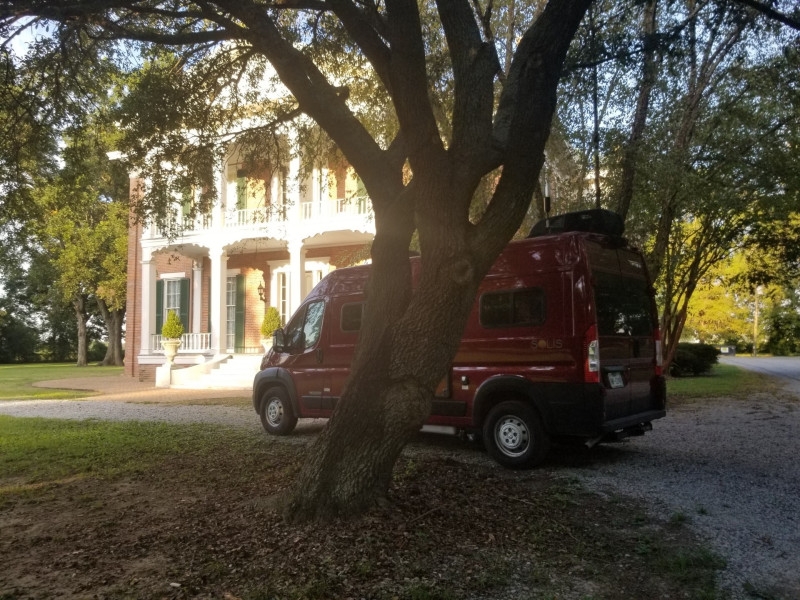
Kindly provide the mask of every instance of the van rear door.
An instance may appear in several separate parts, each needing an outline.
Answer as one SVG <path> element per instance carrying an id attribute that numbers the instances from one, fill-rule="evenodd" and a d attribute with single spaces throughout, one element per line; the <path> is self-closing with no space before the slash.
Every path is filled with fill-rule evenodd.
<path id="1" fill-rule="evenodd" d="M 611 421 L 652 409 L 651 381 L 655 373 L 655 334 L 657 323 L 649 284 L 639 255 L 624 249 L 605 249 L 602 268 L 593 265 L 594 293 L 598 335 L 601 377 L 606 390 L 605 421 Z M 614 261 L 618 265 L 615 269 L 610 268 Z M 612 253 L 615 260 L 610 260 Z"/>

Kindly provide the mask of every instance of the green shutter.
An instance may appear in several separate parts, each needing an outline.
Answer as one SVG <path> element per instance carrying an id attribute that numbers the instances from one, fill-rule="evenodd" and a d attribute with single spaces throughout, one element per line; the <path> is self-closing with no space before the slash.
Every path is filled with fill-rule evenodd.
<path id="1" fill-rule="evenodd" d="M 236 185 L 236 192 L 237 196 L 236 207 L 237 210 L 242 210 L 247 208 L 247 175 L 244 169 L 237 170 Z"/>
<path id="2" fill-rule="evenodd" d="M 235 346 L 234 351 L 239 351 L 244 348 L 245 336 L 245 278 L 242 274 L 236 276 L 236 295 L 235 318 Z"/>
<path id="3" fill-rule="evenodd" d="M 157 334 L 160 334 L 163 323 L 164 315 L 163 316 L 164 294 L 164 280 L 156 280 L 156 326 L 155 330 Z"/>
<path id="4" fill-rule="evenodd" d="M 180 311 L 179 316 L 184 327 L 184 332 L 190 332 L 189 321 L 190 293 L 190 281 L 188 278 L 180 279 Z"/>
<path id="5" fill-rule="evenodd" d="M 181 198 L 181 206 L 182 214 L 184 218 L 190 216 L 193 205 L 193 191 L 189 188 L 187 188 L 182 191 Z"/>

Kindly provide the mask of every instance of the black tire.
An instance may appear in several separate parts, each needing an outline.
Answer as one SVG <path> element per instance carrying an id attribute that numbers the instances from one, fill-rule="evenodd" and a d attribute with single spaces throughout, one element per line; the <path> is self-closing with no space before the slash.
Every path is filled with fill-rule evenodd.
<path id="1" fill-rule="evenodd" d="M 293 431 L 297 423 L 297 419 L 286 392 L 282 387 L 273 387 L 266 390 L 261 396 L 260 413 L 261 422 L 264 429 L 269 433 L 276 435 L 287 435 Z"/>
<path id="2" fill-rule="evenodd" d="M 531 406 L 519 401 L 507 401 L 499 404 L 491 409 L 484 423 L 483 432 L 484 443 L 489 455 L 504 467 L 521 469 L 534 467 L 544 460 L 550 448 L 550 439 L 536 410 Z"/>

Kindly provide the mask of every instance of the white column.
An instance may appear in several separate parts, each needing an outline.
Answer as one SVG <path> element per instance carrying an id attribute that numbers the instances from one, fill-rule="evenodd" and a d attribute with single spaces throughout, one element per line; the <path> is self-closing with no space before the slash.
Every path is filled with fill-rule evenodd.
<path id="1" fill-rule="evenodd" d="M 141 313 L 140 317 L 141 335 L 141 342 L 140 355 L 146 355 L 152 352 L 151 344 L 152 334 L 156 333 L 154 329 L 156 321 L 155 317 L 156 301 L 156 287 L 155 283 L 156 273 L 155 265 L 151 260 L 153 255 L 149 252 L 145 251 L 143 254 L 141 264 Z"/>
<path id="2" fill-rule="evenodd" d="M 289 280 L 290 292 L 289 296 L 290 300 L 290 314 L 293 314 L 299 307 L 306 295 L 305 286 L 305 259 L 306 251 L 301 240 L 289 242 L 290 262 L 290 273 Z"/>
<path id="3" fill-rule="evenodd" d="M 227 163 L 223 162 L 217 173 L 216 184 L 217 197 L 212 208 L 212 217 L 213 229 L 220 230 L 225 227 L 225 206 L 228 198 L 227 179 L 226 175 L 227 171 Z"/>
<path id="4" fill-rule="evenodd" d="M 211 295 L 210 299 L 211 327 L 210 346 L 215 355 L 225 353 L 227 348 L 226 339 L 226 316 L 225 312 L 226 302 L 226 293 L 227 255 L 223 249 L 210 251 L 211 269 Z"/>
<path id="5" fill-rule="evenodd" d="M 192 316 L 191 333 L 199 333 L 201 330 L 202 306 L 202 260 L 193 260 L 192 288 Z"/>

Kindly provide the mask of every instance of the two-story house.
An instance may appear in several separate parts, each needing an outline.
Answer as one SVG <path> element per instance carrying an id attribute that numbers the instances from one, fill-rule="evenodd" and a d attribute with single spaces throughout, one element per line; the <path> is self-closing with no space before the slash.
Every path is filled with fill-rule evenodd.
<path id="1" fill-rule="evenodd" d="M 154 225 L 131 224 L 128 241 L 128 275 L 125 373 L 144 381 L 154 381 L 156 369 L 166 361 L 160 338 L 161 325 L 170 310 L 179 312 L 185 331 L 175 363 L 176 368 L 212 363 L 228 356 L 262 354 L 260 327 L 267 306 L 276 306 L 284 322 L 300 304 L 308 292 L 330 270 L 363 260 L 374 234 L 374 220 L 369 201 L 350 167 L 333 158 L 325 164 L 301 165 L 297 156 L 284 164 L 248 168 L 240 152 L 234 147 L 216 173 L 217 200 L 211 211 L 191 220 L 186 217 L 186 200 L 175 203 L 174 218 L 184 220 L 180 236 L 170 240 Z M 131 176 L 132 201 L 147 182 Z"/>

